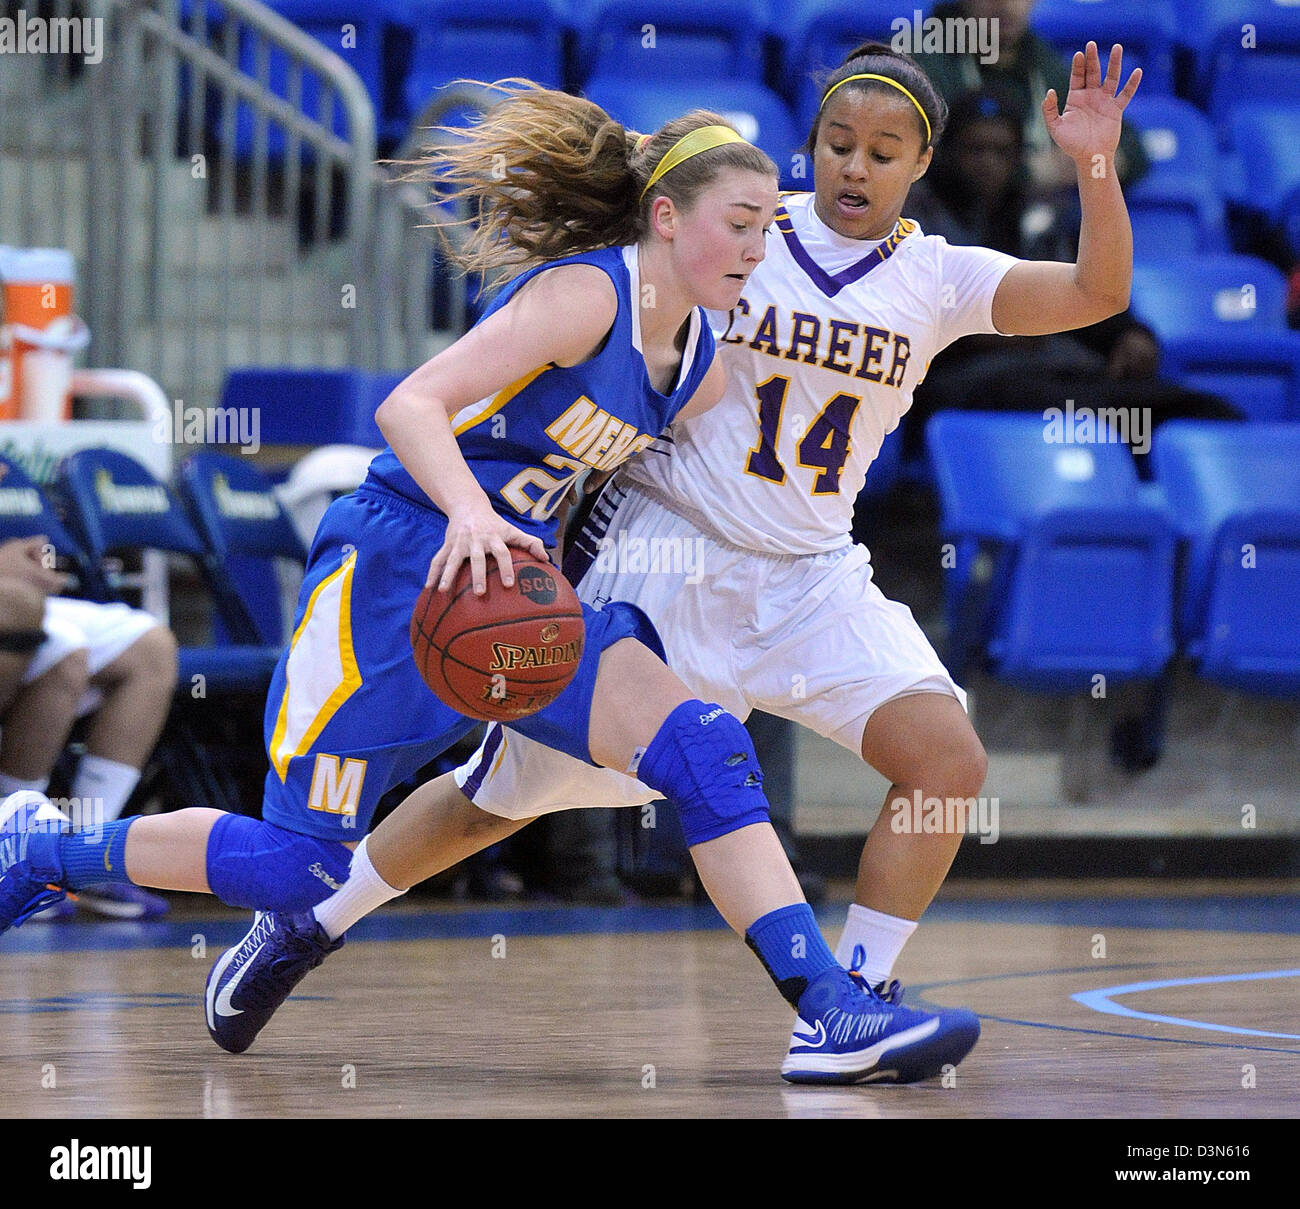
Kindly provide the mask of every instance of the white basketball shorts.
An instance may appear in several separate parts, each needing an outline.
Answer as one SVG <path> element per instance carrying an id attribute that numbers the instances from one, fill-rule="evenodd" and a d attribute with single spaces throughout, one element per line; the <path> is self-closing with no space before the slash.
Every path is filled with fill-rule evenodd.
<path id="1" fill-rule="evenodd" d="M 702 701 L 719 703 L 743 721 L 754 708 L 789 719 L 860 754 L 864 728 L 873 711 L 892 698 L 919 692 L 949 693 L 966 707 L 966 693 L 956 685 L 906 606 L 886 599 L 873 582 L 868 550 L 852 543 L 824 555 L 773 555 L 745 550 L 705 536 L 697 525 L 637 488 L 610 484 L 575 544 L 578 557 L 592 561 L 576 587 L 581 599 L 598 608 L 612 600 L 627 600 L 643 609 L 658 628 L 671 668 Z M 453 774 L 474 805 L 505 818 L 524 818 L 570 808 L 642 805 L 661 796 L 631 776 L 585 764 L 494 724 L 477 752 Z"/>
<path id="2" fill-rule="evenodd" d="M 93 677 L 159 622 L 151 614 L 121 603 L 104 604 L 55 596 L 46 598 L 42 626 L 47 638 L 37 649 L 23 676 L 23 684 L 34 681 L 74 651 L 82 649 L 86 650 L 89 674 Z M 96 709 L 101 699 L 99 689 L 89 688 L 78 705 L 78 717 Z"/>

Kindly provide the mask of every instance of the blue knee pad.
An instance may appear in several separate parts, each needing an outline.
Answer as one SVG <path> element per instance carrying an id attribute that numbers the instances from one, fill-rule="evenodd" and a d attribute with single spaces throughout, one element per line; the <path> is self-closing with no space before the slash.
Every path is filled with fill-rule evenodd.
<path id="1" fill-rule="evenodd" d="M 215 823 L 209 837 L 206 860 L 208 883 L 212 893 L 230 906 L 294 913 L 307 910 L 321 902 L 348 879 L 352 853 L 339 842 L 309 836 L 257 819 L 228 813 Z"/>
<path id="2" fill-rule="evenodd" d="M 632 771 L 642 782 L 659 792 L 677 808 L 688 847 L 769 819 L 769 805 L 762 787 L 763 776 L 749 733 L 735 717 L 719 706 L 692 699 L 674 708 Z"/>

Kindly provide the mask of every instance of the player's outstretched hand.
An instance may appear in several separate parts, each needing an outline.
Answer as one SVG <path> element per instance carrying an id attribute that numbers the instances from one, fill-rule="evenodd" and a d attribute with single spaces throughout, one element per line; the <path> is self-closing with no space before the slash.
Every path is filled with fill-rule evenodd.
<path id="1" fill-rule="evenodd" d="M 495 558 L 504 586 L 509 587 L 514 583 L 513 560 L 508 547 L 514 546 L 525 550 L 544 562 L 547 557 L 543 542 L 512 525 L 484 503 L 456 511 L 450 516 L 443 544 L 431 562 L 425 587 L 436 583 L 439 591 L 449 591 L 465 559 L 470 561 L 473 588 L 476 595 L 485 594 L 486 588 L 488 554 Z"/>
<path id="2" fill-rule="evenodd" d="M 1122 91 L 1117 91 L 1121 74 L 1122 48 L 1118 43 L 1112 47 L 1105 76 L 1102 76 L 1098 49 L 1095 42 L 1089 41 L 1086 51 L 1074 53 L 1064 113 L 1058 113 L 1058 99 L 1054 89 L 1049 89 L 1041 107 L 1050 136 L 1063 151 L 1078 163 L 1090 161 L 1097 154 L 1112 155 L 1118 146 L 1121 129 L 1121 115 L 1135 93 L 1142 78 L 1142 68 L 1134 69 Z"/>

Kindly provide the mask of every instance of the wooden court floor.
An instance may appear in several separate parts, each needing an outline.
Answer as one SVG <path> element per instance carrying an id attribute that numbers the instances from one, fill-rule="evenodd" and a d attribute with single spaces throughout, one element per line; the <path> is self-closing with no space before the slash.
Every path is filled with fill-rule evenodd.
<path id="1" fill-rule="evenodd" d="M 1300 886 L 1196 887 L 1148 883 L 1141 893 L 1113 887 L 999 891 L 983 885 L 946 892 L 912 940 L 897 971 L 917 1005 L 968 1005 L 982 1016 L 982 1040 L 952 1079 L 911 1087 L 795 1088 L 778 1075 L 792 1018 L 749 951 L 704 908 L 437 910 L 427 902 L 368 922 L 300 988 L 247 1055 L 217 1051 L 204 1030 L 200 992 L 211 960 L 244 931 L 239 917 L 184 905 L 165 924 L 32 924 L 0 940 L 0 1115 L 7 1117 L 947 1117 L 1294 1117 L 1300 1109 Z M 831 907 L 822 916 L 830 937 L 844 914 Z"/>

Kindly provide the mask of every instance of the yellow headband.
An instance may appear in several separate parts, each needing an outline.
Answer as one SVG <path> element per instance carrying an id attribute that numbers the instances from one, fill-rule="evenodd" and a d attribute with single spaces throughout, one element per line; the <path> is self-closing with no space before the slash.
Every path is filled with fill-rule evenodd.
<path id="1" fill-rule="evenodd" d="M 729 143 L 742 143 L 747 142 L 738 133 L 729 127 L 720 125 L 712 125 L 692 130 L 676 142 L 659 162 L 643 190 L 641 198 L 667 173 L 686 160 L 698 154 Z"/>
<path id="2" fill-rule="evenodd" d="M 899 82 L 891 78 L 882 75 L 870 73 L 862 73 L 849 76 L 840 81 L 830 88 L 822 99 L 819 111 L 834 92 L 842 85 L 854 80 L 865 79 L 881 81 L 901 91 L 913 104 L 924 121 L 927 134 L 927 146 L 932 138 L 932 130 L 930 121 L 923 108 L 912 93 Z"/>

